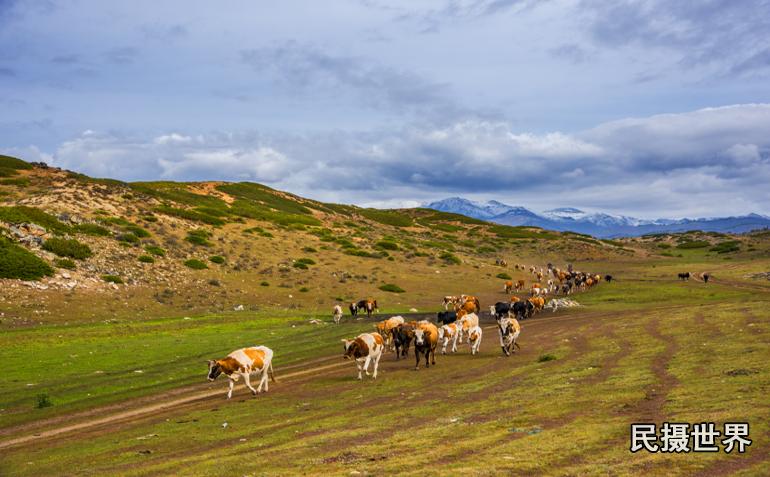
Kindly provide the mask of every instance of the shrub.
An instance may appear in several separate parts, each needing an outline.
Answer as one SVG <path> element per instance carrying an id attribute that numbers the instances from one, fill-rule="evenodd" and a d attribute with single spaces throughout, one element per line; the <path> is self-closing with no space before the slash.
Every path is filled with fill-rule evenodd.
<path id="1" fill-rule="evenodd" d="M 218 287 L 222 285 L 221 284 L 217 279 L 210 279 L 208 282 L 209 285 Z"/>
<path id="2" fill-rule="evenodd" d="M 197 259 L 189 259 L 184 262 L 184 265 L 192 269 L 197 270 L 207 269 L 208 267 L 205 263 Z"/>
<path id="3" fill-rule="evenodd" d="M 551 354 L 543 354 L 539 356 L 537 361 L 540 362 L 545 362 L 555 360 L 558 358 L 555 355 Z"/>
<path id="4" fill-rule="evenodd" d="M 128 226 L 133 225 L 129 221 L 121 217 L 104 217 L 99 220 L 103 223 L 109 225 Z"/>
<path id="5" fill-rule="evenodd" d="M 221 264 L 225 263 L 225 261 L 224 257 L 218 255 L 214 255 L 214 256 L 209 257 L 209 259 L 212 263 Z"/>
<path id="6" fill-rule="evenodd" d="M 456 256 L 453 254 L 449 252 L 442 252 L 439 257 L 447 263 L 450 264 L 454 264 L 458 265 L 462 263 L 460 259 Z"/>
<path id="7" fill-rule="evenodd" d="M 394 250 L 399 250 L 399 247 L 397 243 L 391 241 L 383 240 L 376 243 L 376 247 L 387 250 L 396 251 Z"/>
<path id="8" fill-rule="evenodd" d="M 37 280 L 45 276 L 53 275 L 54 270 L 44 261 L 36 255 L 24 248 L 12 242 L 7 238 L 0 236 L 0 278 L 6 278 L 26 280 Z"/>
<path id="9" fill-rule="evenodd" d="M 268 287 L 270 286 L 268 282 L 266 281 L 262 281 L 260 284 L 260 286 L 264 287 Z"/>
<path id="10" fill-rule="evenodd" d="M 124 283 L 121 277 L 120 277 L 116 275 L 102 275 L 102 280 L 109 283 L 119 284 L 123 284 Z"/>
<path id="11" fill-rule="evenodd" d="M 658 248 L 663 249 L 667 249 L 671 248 L 671 244 L 667 243 L 658 243 L 657 246 Z"/>
<path id="12" fill-rule="evenodd" d="M 136 225 L 130 225 L 122 227 L 124 231 L 129 232 L 140 238 L 150 237 L 150 233 L 143 228 Z"/>
<path id="13" fill-rule="evenodd" d="M 196 221 L 211 225 L 222 225 L 226 222 L 221 219 L 198 211 L 186 209 L 176 208 L 168 206 L 160 206 L 155 209 L 156 212 L 189 220 Z"/>
<path id="14" fill-rule="evenodd" d="M 301 259 L 297 259 L 296 262 L 301 263 L 308 265 L 315 265 L 316 263 L 313 259 L 307 258 L 299 258 Z"/>
<path id="15" fill-rule="evenodd" d="M 13 224 L 30 223 L 34 223 L 50 231 L 58 234 L 65 233 L 70 231 L 70 227 L 60 221 L 55 217 L 37 208 L 25 206 L 11 206 L 9 207 L 0 207 L 0 221 Z"/>
<path id="16" fill-rule="evenodd" d="M 64 239 L 55 237 L 45 241 L 43 244 L 43 249 L 51 252 L 61 257 L 67 257 L 81 260 L 92 256 L 92 251 L 87 245 L 80 242 L 75 239 Z"/>
<path id="17" fill-rule="evenodd" d="M 413 220 L 409 217 L 403 214 L 397 212 L 377 209 L 358 209 L 357 212 L 364 217 L 370 220 L 384 224 L 399 227 L 407 227 L 413 225 Z"/>
<path id="18" fill-rule="evenodd" d="M 157 246 L 151 245 L 147 245 L 149 246 L 145 246 L 145 251 L 146 251 L 152 255 L 162 257 L 166 255 L 166 251 L 162 248 Z"/>
<path id="19" fill-rule="evenodd" d="M 158 221 L 157 217 L 156 217 L 152 215 L 146 215 L 141 217 L 143 221 L 154 223 Z"/>
<path id="20" fill-rule="evenodd" d="M 28 170 L 34 168 L 31 164 L 17 158 L 5 155 L 0 155 L 0 168 L 15 170 Z"/>
<path id="21" fill-rule="evenodd" d="M 696 241 L 685 241 L 675 246 L 680 249 L 691 249 L 704 248 L 710 245 L 709 241 L 700 240 Z"/>
<path id="22" fill-rule="evenodd" d="M 379 287 L 380 290 L 388 292 L 397 293 L 403 293 L 406 291 L 397 285 L 393 284 L 384 284 Z"/>
<path id="23" fill-rule="evenodd" d="M 299 292 L 304 292 L 302 293 L 309 292 L 309 289 L 307 287 L 303 287 L 299 289 Z"/>
<path id="24" fill-rule="evenodd" d="M 196 245 L 203 246 L 207 247 L 213 245 L 207 240 L 211 235 L 209 232 L 201 229 L 196 230 L 188 231 L 187 236 L 185 240 Z"/>
<path id="25" fill-rule="evenodd" d="M 307 246 L 302 248 L 303 251 L 309 253 L 316 253 L 317 251 L 316 249 L 312 247 Z"/>
<path id="26" fill-rule="evenodd" d="M 61 258 L 63 259 L 57 259 L 54 261 L 54 265 L 59 268 L 62 268 L 70 270 L 74 270 L 76 267 L 76 265 L 74 261 L 70 259 L 66 258 Z"/>
<path id="27" fill-rule="evenodd" d="M 85 223 L 83 224 L 75 225 L 73 228 L 75 232 L 95 236 L 109 236 L 111 231 L 97 224 L 89 223 Z"/>
<path id="28" fill-rule="evenodd" d="M 155 260 L 152 256 L 148 255 L 141 255 L 138 257 L 138 261 L 144 263 L 153 263 L 156 261 Z"/>
<path id="29" fill-rule="evenodd" d="M 308 269 L 308 267 L 305 263 L 299 262 L 295 262 L 291 265 L 295 268 L 304 270 Z"/>
<path id="30" fill-rule="evenodd" d="M 37 409 L 41 409 L 53 406 L 53 402 L 50 399 L 49 395 L 44 393 L 43 393 L 36 395 L 36 407 Z"/>
<path id="31" fill-rule="evenodd" d="M 136 244 L 140 241 L 138 237 L 132 233 L 128 232 L 130 233 L 123 233 L 116 236 L 116 240 L 117 240 L 126 244 Z"/>
<path id="32" fill-rule="evenodd" d="M 496 275 L 496 278 L 506 280 L 511 280 L 512 278 L 509 274 L 505 273 L 500 273 Z"/>
<path id="33" fill-rule="evenodd" d="M 730 240 L 716 244 L 716 245 L 708 250 L 719 253 L 720 254 L 736 252 L 740 250 L 740 241 Z"/>

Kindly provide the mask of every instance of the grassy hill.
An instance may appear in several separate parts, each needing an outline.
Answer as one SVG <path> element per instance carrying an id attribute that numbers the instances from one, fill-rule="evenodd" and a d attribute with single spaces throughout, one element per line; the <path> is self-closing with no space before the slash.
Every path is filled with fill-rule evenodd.
<path id="1" fill-rule="evenodd" d="M 326 312 L 333 304 L 375 295 L 391 311 L 433 307 L 445 293 L 460 293 L 471 288 L 499 288 L 498 270 L 494 258 L 503 257 L 510 263 L 582 262 L 611 257 L 632 259 L 647 254 L 641 247 L 624 242 L 602 241 L 578 234 L 550 232 L 535 228 L 499 226 L 459 215 L 424 209 L 381 210 L 317 202 L 254 183 L 199 182 L 195 183 L 157 182 L 126 183 L 109 179 L 93 179 L 81 174 L 28 163 L 4 156 L 0 162 L 0 233 L 6 237 L 0 245 L 13 251 L 15 264 L 0 262 L 0 276 L 8 293 L 1 303 L 6 311 L 2 327 L 40 322 L 129 319 L 141 316 L 229 310 L 241 305 L 246 309 L 283 308 Z M 395 285 L 405 293 L 383 292 L 380 287 L 387 284 Z"/>

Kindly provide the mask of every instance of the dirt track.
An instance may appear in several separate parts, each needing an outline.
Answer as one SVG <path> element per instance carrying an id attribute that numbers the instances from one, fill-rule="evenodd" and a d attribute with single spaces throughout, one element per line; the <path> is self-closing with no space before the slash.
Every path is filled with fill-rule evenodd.
<path id="1" fill-rule="evenodd" d="M 204 389 L 207 385 L 189 387 L 162 394 L 140 398 L 115 405 L 111 405 L 68 416 L 61 416 L 50 420 L 27 424 L 3 430 L 1 434 L 19 436 L 0 442 L 0 449 L 27 445 L 66 434 L 71 438 L 77 438 L 77 434 L 90 434 L 108 426 L 110 431 L 114 431 L 116 425 L 129 425 L 135 421 L 188 409 L 207 404 L 214 400 L 221 400 L 225 392 L 225 386 L 221 384 L 214 389 Z M 347 373 L 353 373 L 351 362 L 339 362 L 339 356 L 328 356 L 319 359 L 285 368 L 276 368 L 277 381 L 270 392 L 286 392 L 285 384 L 322 375 L 327 376 L 345 369 Z M 585 313 L 569 315 L 547 312 L 522 323 L 522 340 L 526 340 L 526 330 L 533 327 L 544 333 L 566 321 L 577 322 L 593 319 L 605 318 L 612 313 Z M 482 315 L 482 323 L 488 323 L 484 326 L 485 336 L 482 342 L 482 350 L 487 353 L 499 352 L 496 330 L 493 319 L 488 313 Z M 404 366 L 404 361 L 395 361 L 389 358 L 393 355 L 387 354 L 381 363 L 381 369 L 386 370 Z M 435 317 L 435 313 L 415 313 L 402 315 L 410 319 L 422 319 Z M 374 316 L 366 320 L 375 321 L 383 317 Z M 296 368 L 300 369 L 284 374 L 284 372 Z M 239 391 L 236 386 L 236 396 Z M 408 362 L 412 360 L 410 355 Z"/>

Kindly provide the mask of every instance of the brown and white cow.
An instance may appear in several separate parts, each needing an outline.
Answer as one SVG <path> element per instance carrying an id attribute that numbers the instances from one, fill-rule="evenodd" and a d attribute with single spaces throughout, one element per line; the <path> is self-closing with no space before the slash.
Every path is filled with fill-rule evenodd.
<path id="1" fill-rule="evenodd" d="M 444 296 L 443 300 L 443 304 L 445 311 L 448 309 L 449 305 L 454 305 L 460 302 L 460 297 L 456 296 Z"/>
<path id="2" fill-rule="evenodd" d="M 481 326 L 475 326 L 469 329 L 468 342 L 471 348 L 471 354 L 474 355 L 478 352 L 480 347 L 482 335 L 483 334 Z"/>
<path id="3" fill-rule="evenodd" d="M 525 280 L 517 280 L 514 286 L 514 288 L 516 291 L 520 291 L 524 289 L 525 285 Z"/>
<path id="4" fill-rule="evenodd" d="M 505 317 L 498 322 L 498 329 L 500 340 L 501 349 L 506 356 L 510 356 L 511 352 L 520 347 L 516 342 L 521 330 L 518 320 L 511 317 Z"/>
<path id="5" fill-rule="evenodd" d="M 414 331 L 414 340 L 416 363 L 415 369 L 419 369 L 420 357 L 424 354 L 427 368 L 431 364 L 436 365 L 435 353 L 438 343 L 438 330 L 435 325 L 425 320 L 416 323 L 416 327 Z"/>
<path id="6" fill-rule="evenodd" d="M 375 326 L 377 330 L 381 336 L 385 337 L 386 345 L 389 350 L 393 349 L 392 331 L 401 324 L 405 323 L 403 316 L 397 315 L 399 316 L 394 316 L 382 321 L 378 322 Z"/>
<path id="7" fill-rule="evenodd" d="M 513 282 L 509 280 L 504 283 L 504 292 L 507 294 L 511 293 L 513 290 Z"/>
<path id="8" fill-rule="evenodd" d="M 449 343 L 452 343 L 452 346 L 450 350 L 453 353 L 457 352 L 457 348 L 458 330 L 461 325 L 456 322 L 452 323 L 441 326 L 438 330 L 438 341 L 443 341 L 441 354 L 446 354 L 447 347 Z"/>
<path id="9" fill-rule="evenodd" d="M 376 380 L 378 369 L 378 364 L 385 346 L 383 338 L 380 334 L 376 333 L 363 333 L 352 340 L 343 339 L 344 347 L 343 359 L 354 359 L 358 369 L 358 379 L 362 381 L 362 371 L 369 375 L 369 367 L 373 362 L 373 372 L 372 377 Z"/>
<path id="10" fill-rule="evenodd" d="M 458 311 L 458 317 L 456 322 L 460 325 L 458 329 L 458 341 L 461 345 L 463 341 L 463 335 L 467 335 L 470 328 L 474 327 L 479 325 L 479 316 L 475 313 L 467 313 L 462 315 L 461 317 Z"/>
<path id="11" fill-rule="evenodd" d="M 221 373 L 229 377 L 229 387 L 227 398 L 231 398 L 235 382 L 242 377 L 246 386 L 255 395 L 261 392 L 264 386 L 264 391 L 268 392 L 268 375 L 273 382 L 275 382 L 272 365 L 273 351 L 265 346 L 256 346 L 235 350 L 223 359 L 209 360 L 208 381 L 214 381 Z M 256 390 L 250 385 L 250 374 L 257 374 L 260 378 L 260 382 Z"/>

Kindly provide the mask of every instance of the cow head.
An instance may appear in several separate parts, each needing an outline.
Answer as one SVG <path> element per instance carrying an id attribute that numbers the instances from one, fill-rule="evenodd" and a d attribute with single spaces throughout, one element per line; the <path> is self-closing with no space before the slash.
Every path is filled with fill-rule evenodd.
<path id="1" fill-rule="evenodd" d="M 207 377 L 209 381 L 214 381 L 222 372 L 222 368 L 217 360 L 209 360 L 208 363 L 209 368 Z"/>
<path id="2" fill-rule="evenodd" d="M 425 344 L 427 340 L 427 334 L 424 329 L 417 328 L 414 332 L 414 338 L 415 346 L 421 346 Z"/>
<path id="3" fill-rule="evenodd" d="M 353 357 L 357 347 L 356 341 L 352 340 L 342 339 L 344 346 L 344 353 L 343 358 L 347 360 L 351 359 Z"/>

